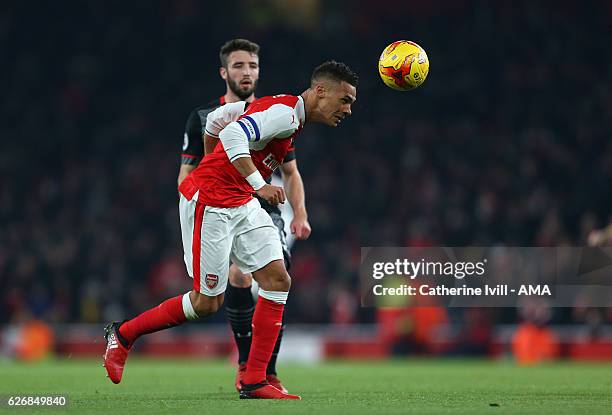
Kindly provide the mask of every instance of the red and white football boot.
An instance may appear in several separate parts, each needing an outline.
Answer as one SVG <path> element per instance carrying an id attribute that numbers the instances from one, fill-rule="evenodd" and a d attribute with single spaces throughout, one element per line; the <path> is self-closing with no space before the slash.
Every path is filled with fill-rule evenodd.
<path id="1" fill-rule="evenodd" d="M 285 393 L 271 385 L 266 381 L 265 382 L 254 384 L 243 384 L 240 393 L 240 399 L 273 399 L 296 400 L 300 400 L 301 396 Z"/>
<path id="2" fill-rule="evenodd" d="M 276 374 L 266 374 L 266 379 L 269 384 L 273 386 L 277 389 L 286 394 L 288 393 L 288 391 L 284 386 L 281 381 L 277 376 Z"/>
<path id="3" fill-rule="evenodd" d="M 121 381 L 124 368 L 131 346 L 125 346 L 120 340 L 119 327 L 121 323 L 119 322 L 114 322 L 105 327 L 106 350 L 104 356 L 104 366 L 110 379 L 113 383 L 117 384 Z"/>

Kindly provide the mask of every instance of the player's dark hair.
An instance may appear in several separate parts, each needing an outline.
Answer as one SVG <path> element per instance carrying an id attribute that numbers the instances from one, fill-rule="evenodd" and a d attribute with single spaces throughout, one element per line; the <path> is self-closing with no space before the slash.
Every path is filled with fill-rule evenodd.
<path id="1" fill-rule="evenodd" d="M 344 81 L 357 88 L 358 82 L 358 75 L 353 71 L 344 63 L 331 60 L 332 61 L 327 61 L 318 66 L 313 72 L 311 78 L 311 84 L 321 79 L 325 78 L 340 81 Z"/>
<path id="2" fill-rule="evenodd" d="M 244 51 L 252 53 L 258 56 L 260 48 L 259 45 L 255 43 L 245 39 L 233 39 L 228 41 L 221 47 L 219 56 L 220 56 L 221 65 L 227 69 L 227 59 L 229 55 L 233 52 L 238 51 Z"/>

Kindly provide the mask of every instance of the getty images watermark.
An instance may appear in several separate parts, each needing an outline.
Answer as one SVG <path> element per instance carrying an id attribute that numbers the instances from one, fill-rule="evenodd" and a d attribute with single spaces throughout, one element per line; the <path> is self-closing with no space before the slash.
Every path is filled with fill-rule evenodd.
<path id="1" fill-rule="evenodd" d="M 421 306 L 480 307 L 513 307 L 521 298 L 532 297 L 546 298 L 548 304 L 557 307 L 612 307 L 612 248 L 557 247 L 553 248 L 513 247 L 436 247 L 422 248 L 386 247 L 382 248 L 362 248 L 360 272 L 362 305 L 376 307 Z"/>

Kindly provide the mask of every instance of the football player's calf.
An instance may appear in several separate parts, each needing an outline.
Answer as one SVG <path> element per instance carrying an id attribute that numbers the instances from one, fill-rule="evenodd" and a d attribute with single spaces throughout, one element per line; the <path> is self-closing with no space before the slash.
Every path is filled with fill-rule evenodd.
<path id="1" fill-rule="evenodd" d="M 300 399 L 295 395 L 290 395 L 272 386 L 267 380 L 266 370 L 275 346 L 282 323 L 284 308 L 286 302 L 291 281 L 282 260 L 276 260 L 259 270 L 254 272 L 254 277 L 260 283 L 259 297 L 253 319 L 253 340 L 247 364 L 247 370 L 244 375 L 240 395 L 242 399 L 258 398 L 263 399 Z"/>

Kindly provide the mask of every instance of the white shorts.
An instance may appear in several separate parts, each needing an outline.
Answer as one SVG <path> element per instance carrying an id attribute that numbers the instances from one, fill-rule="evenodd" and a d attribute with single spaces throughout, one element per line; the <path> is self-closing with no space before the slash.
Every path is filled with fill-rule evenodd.
<path id="1" fill-rule="evenodd" d="M 208 296 L 217 296 L 225 291 L 228 279 L 230 260 L 240 268 L 243 273 L 250 273 L 258 270 L 275 260 L 283 260 L 283 253 L 278 231 L 267 213 L 255 198 L 244 205 L 233 208 L 221 208 L 205 206 L 197 201 L 199 192 L 195 192 L 190 201 L 180 193 L 179 211 L 184 252 L 184 259 L 188 273 L 194 280 L 193 289 Z"/>

